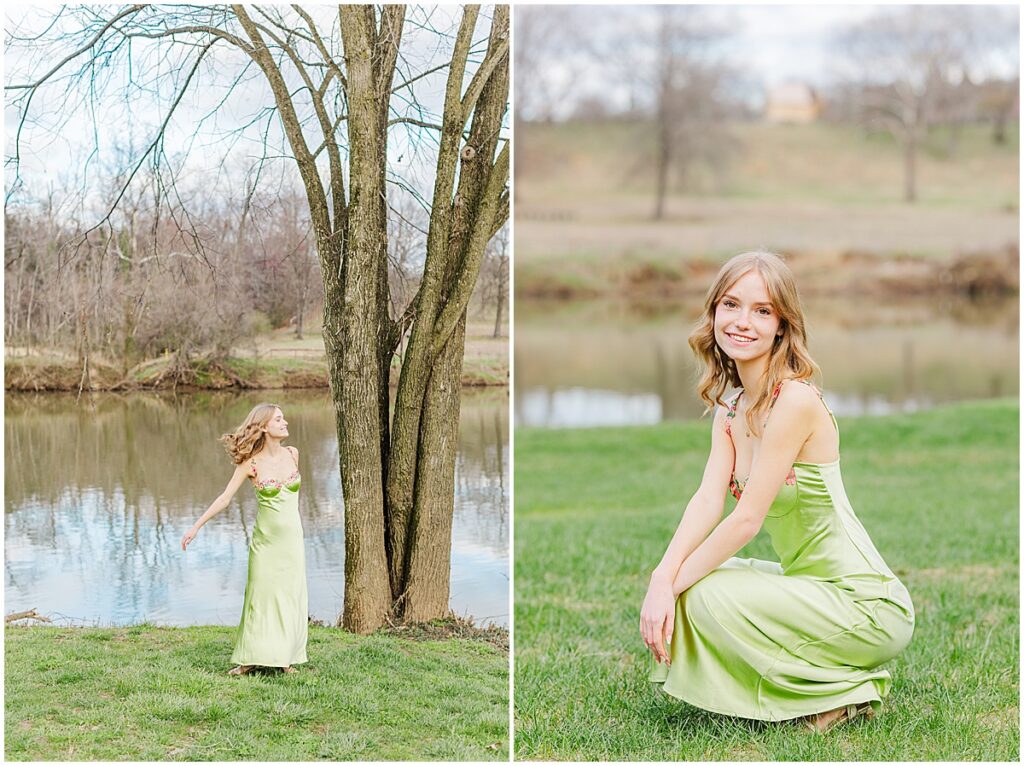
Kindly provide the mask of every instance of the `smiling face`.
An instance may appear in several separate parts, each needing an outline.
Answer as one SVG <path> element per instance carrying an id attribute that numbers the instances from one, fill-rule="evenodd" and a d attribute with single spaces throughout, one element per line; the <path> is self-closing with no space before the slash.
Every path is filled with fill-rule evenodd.
<path id="1" fill-rule="evenodd" d="M 288 425 L 280 409 L 275 409 L 274 413 L 264 427 L 268 436 L 272 438 L 283 439 L 288 436 Z"/>
<path id="2" fill-rule="evenodd" d="M 725 290 L 715 306 L 714 330 L 715 340 L 724 353 L 736 362 L 746 362 L 770 354 L 778 336 L 781 324 L 778 312 L 771 302 L 764 280 L 758 272 L 752 269 L 744 274 Z"/>

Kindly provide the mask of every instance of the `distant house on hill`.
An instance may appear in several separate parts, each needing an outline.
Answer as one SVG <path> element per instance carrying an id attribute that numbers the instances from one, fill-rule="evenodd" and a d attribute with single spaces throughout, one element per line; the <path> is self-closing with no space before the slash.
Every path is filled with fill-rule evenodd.
<path id="1" fill-rule="evenodd" d="M 805 124 L 815 122 L 819 117 L 822 110 L 822 102 L 812 88 L 807 84 L 795 82 L 773 87 L 768 93 L 765 109 L 764 117 L 767 122 L 777 124 L 788 123 Z"/>

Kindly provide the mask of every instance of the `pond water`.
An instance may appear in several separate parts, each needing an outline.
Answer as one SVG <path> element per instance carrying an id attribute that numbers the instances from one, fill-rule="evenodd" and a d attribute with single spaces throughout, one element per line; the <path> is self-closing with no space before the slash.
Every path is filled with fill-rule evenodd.
<path id="1" fill-rule="evenodd" d="M 695 394 L 696 366 L 686 338 L 703 305 L 700 299 L 681 304 L 598 301 L 564 302 L 517 301 L 515 325 L 515 422 L 517 426 L 570 427 L 643 424 L 699 418 L 704 407 Z M 829 405 L 838 416 L 914 411 L 958 400 L 1017 396 L 1019 385 L 1019 329 L 1016 299 L 982 303 L 920 298 L 895 301 L 819 299 L 805 301 L 810 351 L 823 372 L 824 392 Z"/>
<path id="2" fill-rule="evenodd" d="M 255 493 L 244 484 L 227 509 L 207 523 L 185 553 L 180 549 L 180 539 L 226 485 L 234 467 L 216 438 L 242 421 L 251 406 L 265 399 L 280 404 L 290 424 L 289 443 L 298 448 L 303 479 L 299 504 L 304 529 L 310 615 L 333 625 L 342 610 L 344 582 L 344 515 L 334 415 L 327 391 L 277 391 L 234 393 L 92 395 L 77 402 L 72 394 L 7 394 L 5 402 L 5 613 L 34 608 L 59 622 L 94 625 L 122 625 L 148 621 L 164 625 L 238 624 L 247 573 L 248 544 L 256 513 Z M 479 624 L 509 625 L 508 492 L 508 392 L 503 388 L 463 391 L 456 469 L 456 491 L 452 539 L 451 610 Z"/>

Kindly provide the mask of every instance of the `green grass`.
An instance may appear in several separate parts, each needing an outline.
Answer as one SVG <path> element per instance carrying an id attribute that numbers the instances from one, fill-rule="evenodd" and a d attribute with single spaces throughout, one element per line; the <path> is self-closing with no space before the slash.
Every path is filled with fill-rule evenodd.
<path id="1" fill-rule="evenodd" d="M 226 676 L 234 629 L 222 627 L 161 628 L 143 625 L 129 628 L 8 627 L 5 633 L 5 735 L 7 760 L 508 760 L 508 656 L 486 642 L 466 640 L 418 641 L 380 634 L 363 637 L 330 628 L 310 626 L 309 661 L 294 675 Z"/>
<path id="2" fill-rule="evenodd" d="M 1018 568 L 1018 406 L 1014 400 L 961 404 L 909 415 L 840 419 L 844 482 L 855 509 L 885 559 L 907 585 L 918 615 L 913 642 L 887 666 L 895 683 L 879 717 L 815 737 L 793 725 L 758 722 L 710 714 L 667 696 L 647 681 L 647 658 L 636 623 L 648 580 L 700 478 L 710 438 L 708 421 L 632 428 L 565 430 L 516 429 L 515 451 L 515 666 L 516 758 L 525 759 L 606 760 L 1017 760 L 1019 751 L 1018 682 L 1019 591 Z M 740 555 L 776 559 L 763 532 Z"/>

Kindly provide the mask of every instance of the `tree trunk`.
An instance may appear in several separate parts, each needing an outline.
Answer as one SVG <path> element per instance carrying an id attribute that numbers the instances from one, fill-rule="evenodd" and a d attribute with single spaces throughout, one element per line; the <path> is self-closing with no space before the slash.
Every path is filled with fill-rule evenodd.
<path id="1" fill-rule="evenodd" d="M 422 416 L 417 464 L 415 511 L 410 531 L 410 554 L 401 612 L 402 619 L 407 622 L 419 622 L 446 615 L 449 611 L 451 538 L 454 506 L 454 475 L 459 423 L 462 367 L 466 316 L 465 311 L 455 329 L 443 347 L 431 371 Z"/>
<path id="2" fill-rule="evenodd" d="M 473 81 L 489 65 L 495 67 L 481 89 L 472 83 L 461 98 L 462 71 L 478 9 L 468 7 L 458 35 L 446 96 L 444 126 L 428 242 L 428 250 L 416 317 L 402 369 L 395 414 L 388 492 L 392 562 L 391 574 L 396 617 L 408 622 L 442 617 L 448 613 L 451 531 L 466 308 L 477 279 L 486 244 L 492 234 L 508 172 L 508 146 L 492 165 L 508 95 L 508 6 L 496 6 L 487 54 Z M 471 106 L 464 99 L 477 97 L 468 139 L 459 151 L 464 120 Z M 451 197 L 459 157 L 458 189 Z"/>
<path id="3" fill-rule="evenodd" d="M 386 487 L 387 499 L 389 574 L 396 612 L 400 610 L 408 560 L 409 529 L 413 521 L 416 472 L 420 423 L 425 394 L 431 370 L 434 327 L 441 306 L 442 288 L 446 266 L 452 257 L 449 237 L 453 207 L 452 200 L 463 126 L 461 100 L 463 78 L 479 7 L 467 6 L 458 30 L 447 82 L 424 269 L 416 301 L 416 312 L 405 353 L 396 398 Z"/>
<path id="4" fill-rule="evenodd" d="M 1007 141 L 1007 126 L 1010 114 L 1010 109 L 1000 107 L 996 109 L 993 119 L 993 127 L 992 140 L 995 145 L 1000 146 L 1006 145 Z"/>
<path id="5" fill-rule="evenodd" d="M 657 132 L 656 183 L 656 193 L 655 208 L 653 216 L 654 220 L 662 220 L 664 216 L 667 191 L 669 167 L 671 162 L 671 128 L 668 124 L 668 118 L 663 108 L 659 109 Z"/>
<path id="6" fill-rule="evenodd" d="M 76 312 L 76 320 L 78 332 L 78 365 L 81 375 L 78 390 L 80 395 L 83 390 L 91 390 L 90 367 L 90 345 L 85 306 L 79 306 Z"/>
<path id="7" fill-rule="evenodd" d="M 349 100 L 348 125 L 350 161 L 350 198 L 342 284 L 341 329 L 340 368 L 331 375 L 341 392 L 337 406 L 342 485 L 345 503 L 345 579 L 344 628 L 358 632 L 371 632 L 385 621 L 390 600 L 385 552 L 384 499 L 381 469 L 382 461 L 379 403 L 381 381 L 379 328 L 384 307 L 380 303 L 377 281 L 382 233 L 387 230 L 379 199 L 386 193 L 381 154 L 386 152 L 386 126 L 380 124 L 373 65 L 375 32 L 372 6 L 340 6 Z"/>
<path id="8" fill-rule="evenodd" d="M 903 196 L 905 202 L 910 203 L 915 202 L 917 198 L 916 181 L 916 163 L 917 141 L 916 132 L 912 129 L 904 135 L 903 148 L 904 192 Z"/>
<path id="9" fill-rule="evenodd" d="M 496 338 L 500 337 L 501 328 L 505 304 L 507 288 L 505 274 L 505 260 L 499 264 L 499 270 L 497 290 L 497 306 L 493 337 Z"/>

